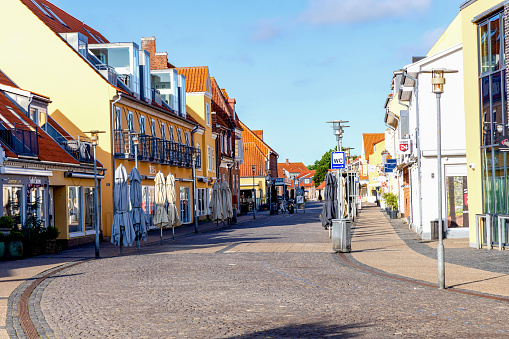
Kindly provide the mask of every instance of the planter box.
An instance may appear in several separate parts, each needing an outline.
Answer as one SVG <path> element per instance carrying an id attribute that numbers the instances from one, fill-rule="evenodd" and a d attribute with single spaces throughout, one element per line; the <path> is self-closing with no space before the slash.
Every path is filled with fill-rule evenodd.
<path id="1" fill-rule="evenodd" d="M 57 252 L 56 238 L 51 240 L 46 240 L 43 251 L 46 254 L 56 254 Z"/>
<path id="2" fill-rule="evenodd" d="M 398 211 L 396 210 L 391 210 L 389 213 L 390 220 L 391 219 L 397 219 L 398 213 Z"/>
<path id="3" fill-rule="evenodd" d="M 20 241 L 12 241 L 8 243 L 8 249 L 9 257 L 12 259 L 20 259 L 23 255 L 23 243 Z"/>

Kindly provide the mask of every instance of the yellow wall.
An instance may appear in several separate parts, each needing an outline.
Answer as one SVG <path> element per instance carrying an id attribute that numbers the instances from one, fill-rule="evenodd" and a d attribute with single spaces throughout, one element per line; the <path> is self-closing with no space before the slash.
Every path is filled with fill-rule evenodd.
<path id="1" fill-rule="evenodd" d="M 374 153 L 369 156 L 369 166 L 374 166 L 381 167 L 379 166 L 383 164 L 383 159 L 381 154 L 385 149 L 385 141 L 380 141 L 382 142 L 376 143 L 374 149 Z M 368 172 L 370 183 L 371 184 L 377 183 L 379 182 L 375 179 L 380 176 L 378 170 L 374 172 L 369 172 L 369 168 L 368 167 Z"/>
<path id="2" fill-rule="evenodd" d="M 263 195 L 267 194 L 266 193 L 266 183 L 265 178 L 261 177 L 255 177 L 254 180 L 255 185 L 254 187 L 257 191 L 256 196 L 258 198 L 262 198 L 263 200 Z M 253 189 L 253 178 L 251 177 L 240 177 L 240 190 L 251 190 Z M 261 190 L 262 194 L 262 196 L 260 196 L 259 190 Z"/>
<path id="3" fill-rule="evenodd" d="M 479 67 L 477 41 L 477 25 L 472 22 L 473 18 L 501 2 L 500 0 L 485 0 L 474 2 L 460 12 L 462 34 L 464 74 L 464 88 L 465 126 L 467 138 L 466 140 L 467 158 L 467 164 L 475 163 L 475 170 L 467 168 L 468 190 L 470 241 L 471 244 L 476 242 L 475 235 L 475 214 L 479 214 L 483 212 L 482 203 L 482 186 L 481 159 L 480 146 L 481 142 L 480 138 L 479 105 L 480 100 L 479 93 L 479 76 L 478 71 Z"/>

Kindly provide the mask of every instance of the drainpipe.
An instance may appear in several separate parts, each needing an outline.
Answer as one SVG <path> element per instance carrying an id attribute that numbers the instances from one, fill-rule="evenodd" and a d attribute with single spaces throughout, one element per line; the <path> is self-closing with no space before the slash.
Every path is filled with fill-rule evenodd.
<path id="1" fill-rule="evenodd" d="M 112 162 L 113 168 L 112 172 L 113 176 L 113 186 L 112 184 L 113 195 L 114 197 L 114 190 L 115 184 L 114 186 L 115 165 L 115 143 L 114 139 L 115 135 L 115 104 L 121 100 L 121 96 L 122 94 L 121 92 L 117 92 L 118 96 L 118 99 L 117 99 L 111 103 L 111 135 L 112 157 Z M 101 239 L 102 237 L 103 226 L 101 222 Z M 93 160 L 96 161 L 96 159 Z"/>
<path id="2" fill-rule="evenodd" d="M 414 90 L 416 105 L 415 104 L 416 110 L 416 126 L 415 131 L 416 135 L 416 139 L 418 176 L 418 189 L 419 223 L 419 235 L 423 236 L 422 235 L 423 230 L 422 203 L 421 177 L 421 162 L 420 139 L 420 127 L 419 104 L 419 85 L 418 78 L 415 78 L 407 74 L 407 70 L 405 69 L 402 74 L 415 82 Z"/>

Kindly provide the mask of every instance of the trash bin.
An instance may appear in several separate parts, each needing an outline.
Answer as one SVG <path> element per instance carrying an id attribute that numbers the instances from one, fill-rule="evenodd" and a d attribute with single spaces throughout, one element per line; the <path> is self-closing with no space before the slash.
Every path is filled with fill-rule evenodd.
<path id="1" fill-rule="evenodd" d="M 332 219 L 332 247 L 335 252 L 351 252 L 351 224 L 350 220 L 346 219 Z"/>
<path id="2" fill-rule="evenodd" d="M 439 229 L 438 220 L 432 220 L 431 223 L 431 239 L 434 240 L 438 240 L 439 238 Z M 442 225 L 443 227 L 443 237 L 441 238 L 445 238 L 445 220 L 444 220 Z"/>

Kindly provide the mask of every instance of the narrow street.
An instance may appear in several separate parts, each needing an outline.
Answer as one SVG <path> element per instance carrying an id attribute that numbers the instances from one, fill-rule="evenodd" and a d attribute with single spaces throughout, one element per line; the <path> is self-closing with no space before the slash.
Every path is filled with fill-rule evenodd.
<path id="1" fill-rule="evenodd" d="M 31 298 L 33 304 L 32 317 L 49 337 L 68 338 L 238 338 L 269 337 L 305 338 L 402 337 L 452 337 L 471 338 L 507 336 L 508 303 L 439 290 L 372 274 L 349 266 L 331 251 L 330 239 L 318 220 L 322 204 L 310 202 L 305 213 L 270 216 L 237 224 L 232 227 L 182 238 L 161 245 L 153 243 L 143 246 L 140 252 L 85 262 L 59 272 L 39 285 Z"/>

